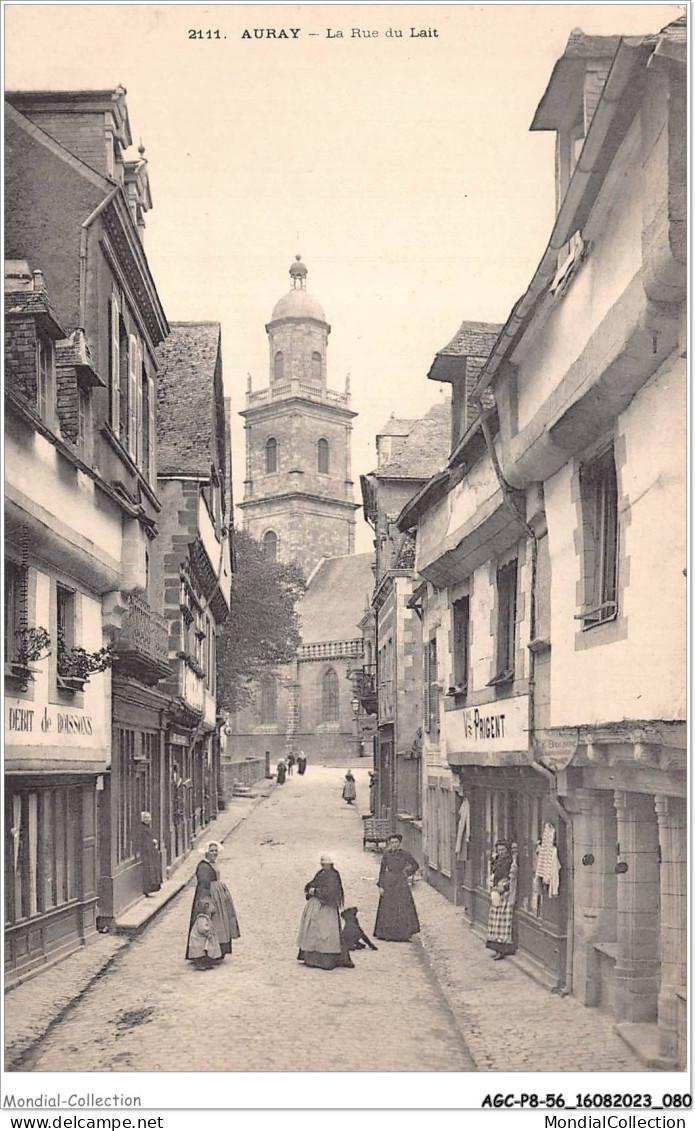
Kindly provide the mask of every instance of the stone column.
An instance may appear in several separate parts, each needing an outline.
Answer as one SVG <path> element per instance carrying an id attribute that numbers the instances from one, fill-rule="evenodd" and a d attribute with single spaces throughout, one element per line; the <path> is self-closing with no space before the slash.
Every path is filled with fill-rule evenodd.
<path id="1" fill-rule="evenodd" d="M 616 835 L 612 793 L 582 789 L 573 791 L 566 801 L 566 808 L 573 814 L 574 930 L 573 988 L 576 996 L 588 1007 L 600 1004 L 601 992 L 598 957 L 593 944 L 600 939 L 615 939 L 616 923 L 616 877 L 614 872 Z"/>
<path id="2" fill-rule="evenodd" d="M 656 1022 L 659 979 L 659 876 L 658 835 L 653 796 L 616 790 L 617 834 L 620 851 L 619 860 L 627 865 L 627 870 L 617 876 L 617 958 L 615 970 L 616 1010 L 618 1020 L 639 1023 Z"/>
<path id="3" fill-rule="evenodd" d="M 677 1016 L 678 1002 L 676 991 L 685 987 L 687 979 L 687 849 L 686 804 L 684 799 L 658 795 L 655 800 L 661 861 L 660 868 L 660 940 L 661 982 L 658 999 L 658 1020 L 661 1055 L 670 1059 L 677 1057 Z"/>

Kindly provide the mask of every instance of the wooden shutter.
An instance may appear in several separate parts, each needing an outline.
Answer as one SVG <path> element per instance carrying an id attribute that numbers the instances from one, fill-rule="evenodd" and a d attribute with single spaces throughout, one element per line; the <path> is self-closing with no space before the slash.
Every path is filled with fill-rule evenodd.
<path id="1" fill-rule="evenodd" d="M 424 731 L 430 733 L 430 662 L 429 642 L 426 642 L 424 649 L 423 691 L 423 699 Z"/>
<path id="2" fill-rule="evenodd" d="M 139 467 L 143 469 L 144 451 L 144 428 L 147 426 L 143 418 L 144 413 L 143 398 L 143 385 L 142 354 L 139 342 L 137 346 L 136 363 L 136 421 L 135 425 L 136 433 L 136 461 Z"/>
<path id="3" fill-rule="evenodd" d="M 113 295 L 111 299 L 110 310 L 110 341 L 111 345 L 110 360 L 110 422 L 112 431 L 118 436 L 120 429 L 120 349 L 119 327 L 120 311 L 117 297 Z"/>
<path id="4" fill-rule="evenodd" d="M 148 463 L 147 474 L 150 482 L 154 487 L 156 472 L 155 450 L 156 444 L 156 423 L 155 384 L 152 377 L 148 377 L 148 419 L 147 423 L 149 440 L 148 447 Z"/>
<path id="5" fill-rule="evenodd" d="M 135 460 L 137 455 L 137 403 L 139 382 L 138 377 L 138 355 L 139 349 L 137 340 L 134 335 L 130 335 L 128 354 L 128 410 L 127 433 L 127 449 L 131 457 Z"/>

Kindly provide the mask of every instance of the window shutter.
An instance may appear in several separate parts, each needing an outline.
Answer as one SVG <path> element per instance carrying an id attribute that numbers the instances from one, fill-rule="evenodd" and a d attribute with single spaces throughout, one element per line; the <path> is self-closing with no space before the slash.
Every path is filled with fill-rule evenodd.
<path id="1" fill-rule="evenodd" d="M 136 422 L 135 426 L 136 430 L 136 462 L 142 469 L 144 450 L 144 429 L 147 425 L 143 418 L 143 389 L 142 356 L 141 348 L 138 341 L 136 352 Z"/>
<path id="2" fill-rule="evenodd" d="M 430 731 L 430 663 L 429 642 L 427 642 L 424 649 L 423 709 L 424 717 L 424 729 L 428 734 Z"/>
<path id="3" fill-rule="evenodd" d="M 132 334 L 129 339 L 128 364 L 128 417 L 127 444 L 128 452 L 132 458 L 136 460 L 137 450 L 137 394 L 138 378 L 137 363 L 138 345 L 136 337 Z"/>
<path id="4" fill-rule="evenodd" d="M 117 298 L 114 294 L 111 299 L 110 316 L 111 320 L 110 331 L 111 336 L 110 377 L 110 421 L 112 430 L 118 437 L 120 428 L 120 391 L 119 387 L 120 375 L 119 306 Z"/>
<path id="5" fill-rule="evenodd" d="M 155 393 L 155 384 L 153 378 L 148 376 L 148 398 L 149 418 L 147 424 L 149 431 L 148 458 L 148 463 L 147 474 L 150 482 L 154 487 L 156 472 L 155 450 L 156 442 L 156 416 Z"/>

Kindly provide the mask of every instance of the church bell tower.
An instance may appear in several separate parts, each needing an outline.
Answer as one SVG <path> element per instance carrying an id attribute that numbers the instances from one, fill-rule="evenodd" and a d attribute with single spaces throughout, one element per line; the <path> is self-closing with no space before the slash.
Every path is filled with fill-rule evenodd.
<path id="1" fill-rule="evenodd" d="M 330 329 L 321 305 L 307 290 L 307 269 L 299 254 L 290 268 L 291 289 L 276 303 L 266 330 L 269 342 L 269 386 L 254 392 L 249 378 L 245 407 L 246 467 L 244 498 L 240 505 L 244 518 L 244 528 L 263 545 L 267 554 L 283 561 L 297 561 L 307 577 L 321 558 L 354 553 L 355 504 L 351 474 L 351 432 L 354 413 L 350 408 L 349 384 L 343 393 L 327 387 L 327 348 Z"/>

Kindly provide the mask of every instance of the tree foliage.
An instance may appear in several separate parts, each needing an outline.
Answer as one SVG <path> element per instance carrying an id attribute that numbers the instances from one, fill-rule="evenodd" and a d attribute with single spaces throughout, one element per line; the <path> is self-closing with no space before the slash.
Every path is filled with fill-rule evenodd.
<path id="1" fill-rule="evenodd" d="M 264 553 L 261 545 L 246 532 L 235 532 L 235 548 L 236 560 L 230 617 L 221 627 L 217 650 L 218 702 L 223 709 L 238 710 L 250 700 L 252 693 L 250 685 L 264 673 L 292 660 L 301 641 L 296 604 L 307 588 L 299 566 L 270 560 Z"/>

